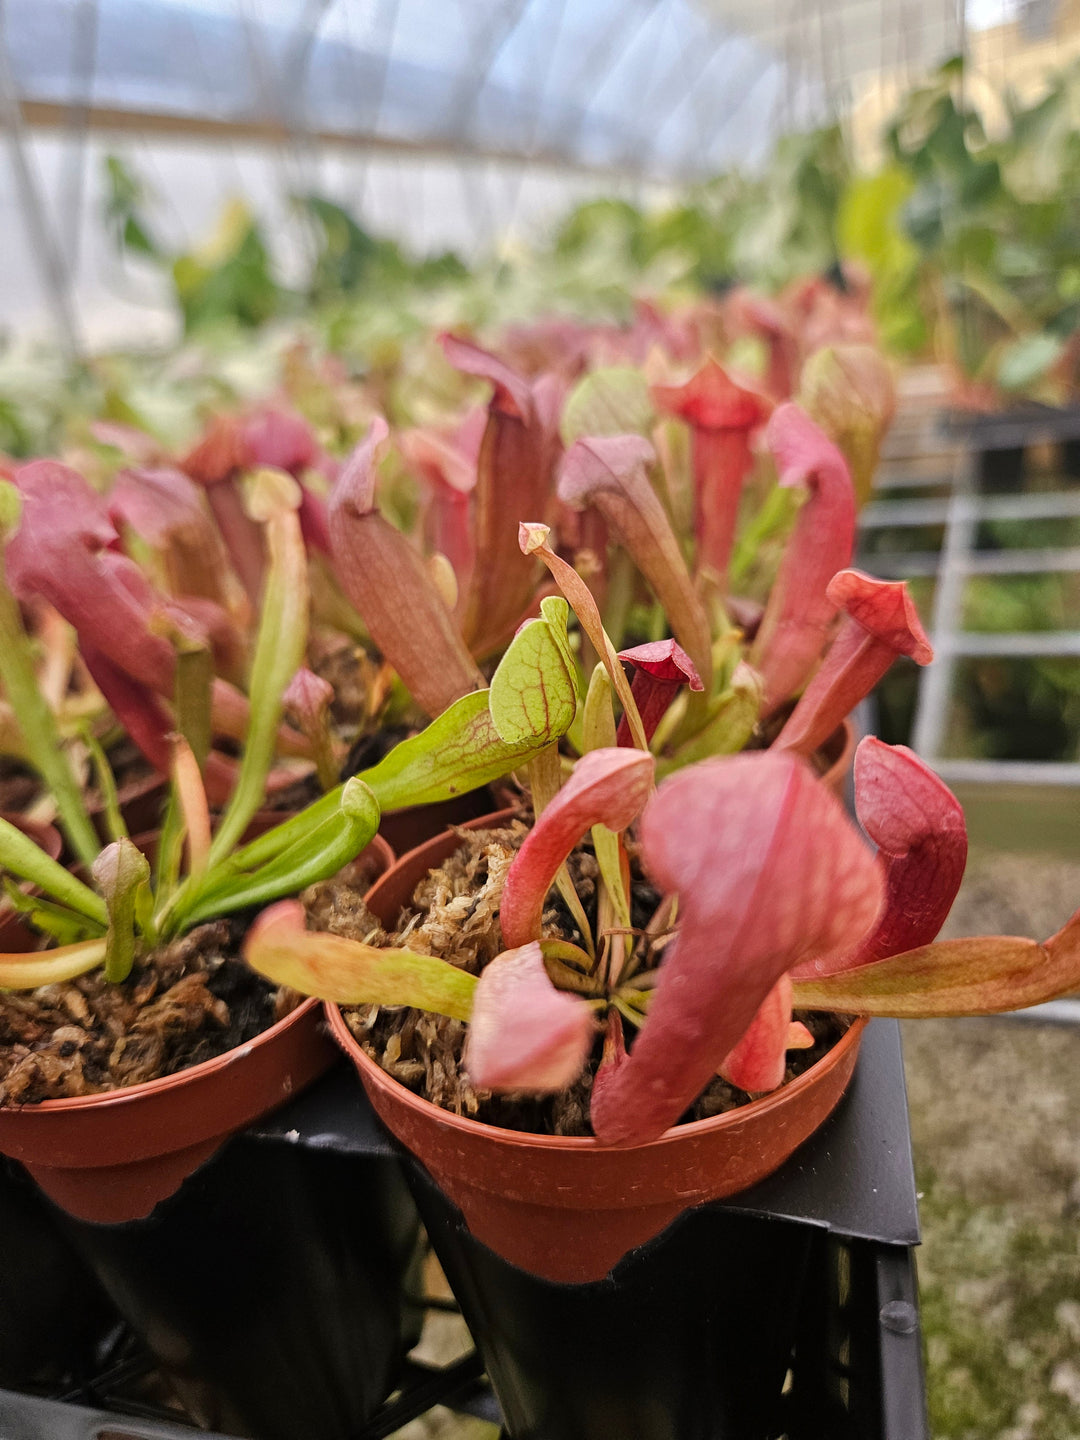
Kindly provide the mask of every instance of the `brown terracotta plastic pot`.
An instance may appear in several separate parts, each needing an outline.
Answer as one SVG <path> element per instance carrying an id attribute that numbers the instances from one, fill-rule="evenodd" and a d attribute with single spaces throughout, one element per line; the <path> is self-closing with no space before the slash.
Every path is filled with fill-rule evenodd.
<path id="1" fill-rule="evenodd" d="M 166 1077 L 109 1092 L 0 1109 L 0 1152 L 21 1162 L 49 1197 L 74 1217 L 106 1224 L 143 1218 L 216 1151 L 227 1137 L 274 1110 L 329 1069 L 337 1053 L 325 1034 L 319 1003 L 310 999 L 256 1038 L 221 1055 Z M 371 847 L 385 866 L 393 856 L 377 836 Z"/>
<path id="2" fill-rule="evenodd" d="M 403 855 L 433 837 L 445 833 L 449 826 L 459 826 L 477 818 L 491 814 L 499 805 L 494 787 L 484 787 L 436 804 L 412 806 L 382 814 L 379 833 L 398 855 Z"/>
<path id="3" fill-rule="evenodd" d="M 20 830 L 31 839 L 53 859 L 58 861 L 63 847 L 63 839 L 56 827 L 50 824 L 34 821 L 21 814 L 4 812 L 2 818 Z"/>
<path id="4" fill-rule="evenodd" d="M 395 1137 L 415 1155 L 462 1214 L 471 1234 L 505 1259 L 531 1273 L 554 1282 L 579 1283 L 603 1279 L 626 1253 L 656 1236 L 686 1209 L 741 1192 L 771 1174 L 818 1128 L 837 1105 L 851 1078 L 865 1021 L 857 1021 L 819 1063 L 782 1089 L 734 1112 L 675 1127 L 650 1144 L 624 1149 L 601 1147 L 594 1139 L 541 1136 L 491 1126 L 441 1110 L 396 1082 L 363 1052 L 336 1006 L 326 1006 L 332 1034 L 356 1066 L 373 1107 Z M 451 834 L 433 839 L 402 858 L 369 892 L 366 903 L 384 924 L 392 925 L 422 876 L 453 853 L 459 838 Z M 500 825 L 513 812 L 505 811 L 469 823 L 469 829 Z"/>
<path id="5" fill-rule="evenodd" d="M 15 908 L 6 899 L 0 902 L 0 953 L 25 953 L 34 949 L 38 942 L 37 933 L 27 926 Z M 59 860 L 63 845 L 63 838 L 54 826 L 33 821 L 18 813 L 4 813 L 2 818 L 18 828 L 30 838 L 54 860 Z"/>

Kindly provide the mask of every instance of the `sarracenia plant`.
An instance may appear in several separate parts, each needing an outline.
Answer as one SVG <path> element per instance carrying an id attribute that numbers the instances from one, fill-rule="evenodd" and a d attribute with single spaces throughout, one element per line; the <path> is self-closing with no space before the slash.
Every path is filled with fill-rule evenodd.
<path id="1" fill-rule="evenodd" d="M 543 525 L 522 525 L 520 548 L 543 562 L 577 611 L 580 625 L 600 659 L 613 659 L 614 651 L 595 637 L 601 629 L 620 640 L 628 633 L 641 642 L 619 652 L 649 696 L 648 738 L 661 776 L 697 760 L 762 744 L 783 727 L 783 745 L 809 756 L 825 742 L 900 652 L 926 664 L 933 654 L 902 585 L 886 585 L 849 570 L 854 544 L 857 501 L 847 457 L 801 406 L 788 402 L 773 410 L 772 403 L 710 360 L 682 387 L 652 387 L 653 402 L 690 426 L 693 536 L 681 535 L 673 519 L 679 483 L 668 453 L 639 434 L 577 435 L 561 460 L 556 497 L 584 520 L 598 520 L 618 549 L 606 561 L 612 572 L 593 586 L 606 599 L 598 605 Z M 658 691 L 650 645 L 672 636 L 680 657 Z M 743 582 L 764 555 L 772 555 L 775 573 L 769 583 L 767 563 L 747 594 Z M 640 743 L 624 701 L 620 743 Z M 876 436 L 881 415 L 863 416 L 867 433 Z M 795 719 L 786 714 L 803 691 Z M 589 378 L 595 388 L 604 378 L 599 371 Z"/>
<path id="2" fill-rule="evenodd" d="M 113 838 L 103 849 L 90 839 L 79 852 L 89 867 L 92 886 L 53 861 L 13 826 L 0 820 L 0 868 L 41 892 L 27 897 L 12 883 L 7 891 L 24 916 L 55 943 L 55 948 L 23 955 L 0 955 L 0 988 L 27 989 L 72 978 L 103 964 L 109 980 L 124 980 L 138 955 L 204 921 L 261 906 L 334 874 L 355 857 L 374 836 L 382 810 L 451 798 L 530 763 L 555 743 L 573 721 L 578 697 L 566 633 L 567 605 L 556 597 L 545 601 L 543 616 L 522 628 L 493 675 L 490 688 L 470 693 L 452 705 L 426 730 L 401 743 L 373 767 L 337 786 L 313 805 L 245 845 L 242 838 L 261 801 L 277 744 L 283 694 L 301 669 L 308 619 L 307 573 L 295 482 L 282 472 L 266 471 L 255 479 L 248 496 L 248 513 L 266 536 L 260 619 L 249 687 L 251 722 L 230 798 L 213 834 L 203 772 L 211 695 L 202 674 L 200 719 L 190 696 L 176 695 L 177 718 L 193 717 L 191 731 L 171 736 L 172 798 L 159 839 L 154 870 L 126 833 L 115 805 L 107 807 Z M 74 836 L 86 820 L 77 791 L 65 795 L 62 812 Z M 42 775 L 64 777 L 62 753 L 44 754 L 49 733 L 42 729 Z M 17 523 L 19 494 L 4 483 L 0 496 L 9 528 Z M 14 602 L 8 618 L 14 636 L 21 630 Z M 28 725 L 38 718 L 33 702 L 19 722 Z M 178 690 L 188 677 L 180 663 L 176 668 Z M 24 696 L 17 685 L 9 691 L 16 706 Z"/>
<path id="3" fill-rule="evenodd" d="M 584 707 L 584 753 L 565 782 L 548 795 L 506 875 L 499 911 L 503 951 L 475 977 L 434 956 L 307 932 L 300 905 L 285 901 L 262 913 L 246 940 L 248 962 L 272 980 L 340 1004 L 411 1005 L 469 1021 L 464 1066 L 476 1090 L 551 1093 L 572 1084 L 605 1036 L 590 1099 L 593 1133 L 605 1144 L 628 1145 L 651 1141 L 680 1118 L 717 1072 L 751 1094 L 769 1091 L 783 1082 L 787 1049 L 811 1043 L 792 1006 L 856 1014 L 913 1016 L 992 1013 L 1052 998 L 1080 985 L 1080 910 L 1046 944 L 1003 936 L 932 943 L 960 886 L 967 846 L 962 810 L 948 789 L 909 749 L 866 738 L 859 747 L 855 765 L 856 811 L 877 855 L 793 745 L 713 759 L 683 768 L 653 790 L 655 759 L 643 746 L 615 746 L 607 673 L 598 665 Z M 575 848 L 589 839 L 600 871 L 591 933 L 582 933 L 577 905 L 574 935 L 543 922 L 548 896 Z M 631 927 L 632 852 L 662 900 L 644 929 Z M 824 676 L 816 705 L 842 687 L 860 647 L 845 643 L 831 679 Z M 637 1033 L 627 1047 L 624 1021 Z"/>
<path id="4" fill-rule="evenodd" d="M 7 541 L 5 556 L 6 584 L 15 600 L 28 604 L 46 601 L 76 630 L 82 662 L 129 736 L 159 773 L 169 774 L 172 758 L 168 737 L 181 720 L 167 708 L 180 695 L 186 700 L 196 685 L 210 692 L 205 728 L 212 740 L 206 756 L 199 758 L 211 803 L 224 804 L 237 784 L 238 770 L 232 755 L 212 743 L 218 737 L 241 743 L 258 722 L 252 715 L 252 698 L 217 672 L 230 668 L 229 616 L 221 605 L 205 596 L 175 597 L 157 589 L 138 565 L 117 548 L 120 536 L 106 503 L 75 470 L 46 459 L 18 467 L 14 473 L 20 524 Z M 312 746 L 306 736 L 279 722 L 274 754 L 308 757 Z M 265 470 L 249 476 L 249 491 L 260 475 L 267 477 L 261 487 L 298 487 L 283 471 Z M 264 527 L 249 513 L 246 519 L 261 537 Z M 47 779 L 60 800 L 59 780 L 51 774 Z M 273 779 L 269 769 L 256 788 Z M 259 670 L 253 652 L 251 676 Z M 85 843 L 75 848 L 84 860 Z M 298 557 L 306 565 L 302 546 Z"/>

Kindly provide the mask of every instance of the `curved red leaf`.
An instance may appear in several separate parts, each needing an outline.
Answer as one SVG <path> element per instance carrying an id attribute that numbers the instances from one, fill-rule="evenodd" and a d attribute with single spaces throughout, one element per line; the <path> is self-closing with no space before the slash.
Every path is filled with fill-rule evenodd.
<path id="1" fill-rule="evenodd" d="M 634 667 L 632 694 L 639 711 L 646 737 L 649 741 L 682 685 L 687 683 L 692 691 L 700 692 L 705 688 L 691 659 L 673 638 L 661 641 L 644 643 L 618 653 L 618 660 Z M 633 742 L 628 722 L 623 715 L 618 729 L 617 742 L 620 746 L 631 746 Z"/>
<path id="2" fill-rule="evenodd" d="M 591 1046 L 595 1028 L 590 1007 L 581 999 L 557 990 L 548 977 L 539 943 L 535 941 L 501 953 L 482 970 L 474 995 L 464 1055 L 464 1066 L 475 1089 L 501 1091 L 525 1090 L 535 1094 L 553 1093 L 567 1087 L 580 1075 Z"/>
<path id="3" fill-rule="evenodd" d="M 342 468 L 330 500 L 328 515 L 331 546 L 336 574 L 350 601 L 358 610 L 373 639 L 422 709 L 433 718 L 462 696 L 483 686 L 483 679 L 467 649 L 453 617 L 431 579 L 422 556 L 410 540 L 380 514 L 375 504 L 376 457 L 389 432 L 385 420 L 377 416 L 365 441 L 360 444 Z"/>
<path id="4" fill-rule="evenodd" d="M 636 749 L 602 748 L 588 752 L 576 764 L 572 775 L 543 810 L 510 867 L 501 897 L 500 916 L 504 945 L 515 949 L 539 938 L 544 902 L 558 871 L 576 845 L 594 825 L 602 824 L 615 831 L 623 830 L 641 812 L 653 783 L 654 761 L 649 753 Z"/>
<path id="5" fill-rule="evenodd" d="M 765 713 L 774 709 L 802 686 L 827 641 L 836 606 L 826 593 L 830 579 L 849 563 L 854 539 L 855 507 L 852 483 L 844 456 L 797 405 L 785 403 L 772 415 L 765 438 L 776 462 L 782 487 L 805 486 L 811 493 L 801 508 L 757 633 L 750 660 L 765 680 Z"/>
<path id="6" fill-rule="evenodd" d="M 883 884 L 875 861 L 838 802 L 801 760 L 765 751 L 707 761 L 679 772 L 663 783 L 643 815 L 640 835 L 646 871 L 664 891 L 679 893 L 680 927 L 664 958 L 647 1019 L 628 1058 L 603 1064 L 593 1088 L 592 1123 L 598 1138 L 608 1144 L 645 1144 L 674 1123 L 739 1043 L 776 981 L 808 954 L 848 950 L 875 923 Z"/>
<path id="7" fill-rule="evenodd" d="M 241 424 L 242 445 L 245 452 L 245 468 L 264 466 L 286 471 L 298 479 L 303 471 L 315 467 L 320 457 L 320 449 L 308 422 L 295 413 L 269 406 L 249 416 Z"/>
<path id="8" fill-rule="evenodd" d="M 646 466 L 656 458 L 651 444 L 638 435 L 579 438 L 567 452 L 562 462 L 557 492 L 560 500 L 574 506 L 595 506 L 615 533 L 655 593 L 665 612 L 669 626 L 691 657 L 706 686 L 711 678 L 711 638 L 708 617 L 696 592 L 668 516 L 648 477 Z"/>
<path id="9" fill-rule="evenodd" d="M 765 998 L 743 1036 L 719 1067 L 719 1074 L 731 1084 L 751 1094 L 767 1092 L 778 1088 L 783 1081 L 786 1069 L 786 1057 L 792 1025 L 792 984 L 789 976 L 784 975 L 776 983 Z"/>
<path id="10" fill-rule="evenodd" d="M 875 929 L 847 954 L 816 958 L 794 971 L 796 979 L 830 975 L 929 944 L 936 937 L 950 910 L 961 883 L 967 858 L 967 836 L 962 806 L 941 779 L 908 747 L 888 745 L 874 737 L 865 737 L 855 753 L 856 812 L 866 832 L 879 847 L 879 858 L 885 878 L 886 902 Z"/>
<path id="11" fill-rule="evenodd" d="M 517 525 L 523 517 L 548 517 L 552 508 L 554 471 L 561 445 L 558 428 L 563 389 L 555 377 L 545 376 L 531 384 L 497 357 L 469 342 L 444 334 L 441 339 L 447 357 L 458 370 L 489 380 L 495 387 L 477 460 L 477 478 L 473 496 L 473 540 L 477 559 L 458 607 L 465 639 L 472 652 L 480 658 L 506 642 L 533 599 L 538 573 L 535 563 L 523 563 L 517 544 Z"/>
<path id="12" fill-rule="evenodd" d="M 828 600 L 845 610 L 845 618 L 817 673 L 813 676 L 774 745 L 809 755 L 824 742 L 880 680 L 898 655 L 907 655 L 923 666 L 933 659 L 933 651 L 904 582 L 886 582 L 848 568 L 835 575 L 825 590 Z"/>

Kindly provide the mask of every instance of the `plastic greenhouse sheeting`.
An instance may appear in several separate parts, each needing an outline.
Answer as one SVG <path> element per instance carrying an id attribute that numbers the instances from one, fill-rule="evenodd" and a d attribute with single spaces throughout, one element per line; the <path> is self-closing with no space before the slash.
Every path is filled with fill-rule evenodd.
<path id="1" fill-rule="evenodd" d="M 168 334 L 174 323 L 162 275 L 121 273 L 102 225 L 104 157 L 117 153 L 161 201 L 163 238 L 181 248 L 204 241 L 226 202 L 238 195 L 265 223 L 286 282 L 297 243 L 289 195 L 318 192 L 349 206 L 374 233 L 392 236 L 419 254 L 452 248 L 471 259 L 546 229 L 579 200 L 614 194 L 638 201 L 670 197 L 670 186 L 763 161 L 779 134 L 833 117 L 876 75 L 911 73 L 950 54 L 959 39 L 955 0 L 666 0 L 0 0 L 0 116 L 9 164 L 0 167 L 0 217 L 6 237 L 0 287 L 0 328 L 23 337 L 49 330 L 78 332 L 92 345 L 131 335 Z"/>
<path id="2" fill-rule="evenodd" d="M 326 136 L 366 136 L 416 146 L 538 155 L 600 167 L 623 167 L 667 178 L 707 174 L 736 157 L 750 161 L 768 145 L 771 119 L 781 99 L 811 115 L 821 96 L 809 82 L 794 96 L 776 45 L 748 38 L 716 8 L 683 0 L 410 0 L 133 0 L 6 0 L 6 37 L 12 71 L 23 101 L 42 106 L 82 106 L 228 124 L 271 122 Z"/>

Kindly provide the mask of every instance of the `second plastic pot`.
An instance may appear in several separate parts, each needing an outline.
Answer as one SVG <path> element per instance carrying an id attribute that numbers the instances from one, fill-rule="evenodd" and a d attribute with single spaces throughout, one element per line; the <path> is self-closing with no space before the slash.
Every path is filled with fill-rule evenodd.
<path id="1" fill-rule="evenodd" d="M 22 1163 L 45 1193 L 74 1217 L 112 1224 L 146 1216 L 237 1131 L 280 1106 L 330 1068 L 336 1052 L 326 1037 L 319 1003 L 307 999 L 283 1019 L 248 1042 L 218 1056 L 165 1077 L 105 1093 L 45 1101 L 16 1108 L 0 1108 L 0 1152 Z M 386 863 L 392 856 L 378 836 L 372 846 Z"/>
<path id="2" fill-rule="evenodd" d="M 364 1053 L 335 1006 L 326 1007 L 333 1035 L 355 1064 L 373 1107 L 392 1133 L 415 1155 L 463 1215 L 471 1234 L 509 1262 L 551 1281 L 576 1283 L 601 1280 L 628 1251 L 654 1238 L 688 1208 L 743 1191 L 774 1171 L 832 1112 L 851 1078 L 865 1021 L 856 1022 L 819 1063 L 779 1091 L 736 1111 L 673 1128 L 651 1144 L 624 1149 L 603 1147 L 591 1138 L 545 1136 L 493 1127 L 440 1109 L 396 1082 Z M 420 879 L 449 856 L 461 842 L 454 833 L 431 840 L 402 858 L 369 892 L 367 905 L 384 924 L 392 926 Z M 467 827 L 498 826 L 510 812 L 502 812 Z"/>
<path id="3" fill-rule="evenodd" d="M 742 1440 L 762 1440 L 774 1434 L 804 1292 L 813 1229 L 805 1225 L 746 1216 L 715 1205 L 689 1209 L 652 1241 L 624 1257 L 604 1280 L 573 1284 L 556 1284 L 512 1265 L 475 1238 L 458 1210 L 419 1165 L 414 1166 L 413 1188 L 428 1233 L 483 1359 L 505 1419 L 508 1435 L 516 1440 Z M 605 1216 L 597 1214 L 592 1222 L 595 1241 L 602 1246 Z"/>
<path id="4" fill-rule="evenodd" d="M 430 1237 L 476 1341 L 514 1440 L 762 1440 L 775 1433 L 797 1325 L 813 1231 L 805 1225 L 747 1216 L 710 1202 L 739 1193 L 775 1171 L 835 1108 L 852 1074 L 864 1023 L 855 1024 L 822 1061 L 783 1089 L 735 1112 L 673 1128 L 651 1144 L 625 1149 L 602 1148 L 593 1139 L 542 1136 L 489 1126 L 445 1112 L 395 1082 L 362 1052 L 337 1008 L 329 1007 L 332 1030 L 353 1060 L 379 1117 L 414 1156 L 413 1189 Z M 460 844 L 452 834 L 429 842 L 401 860 L 368 894 L 368 905 L 384 924 L 392 924 L 422 877 Z M 506 813 L 471 824 L 498 826 Z"/>

